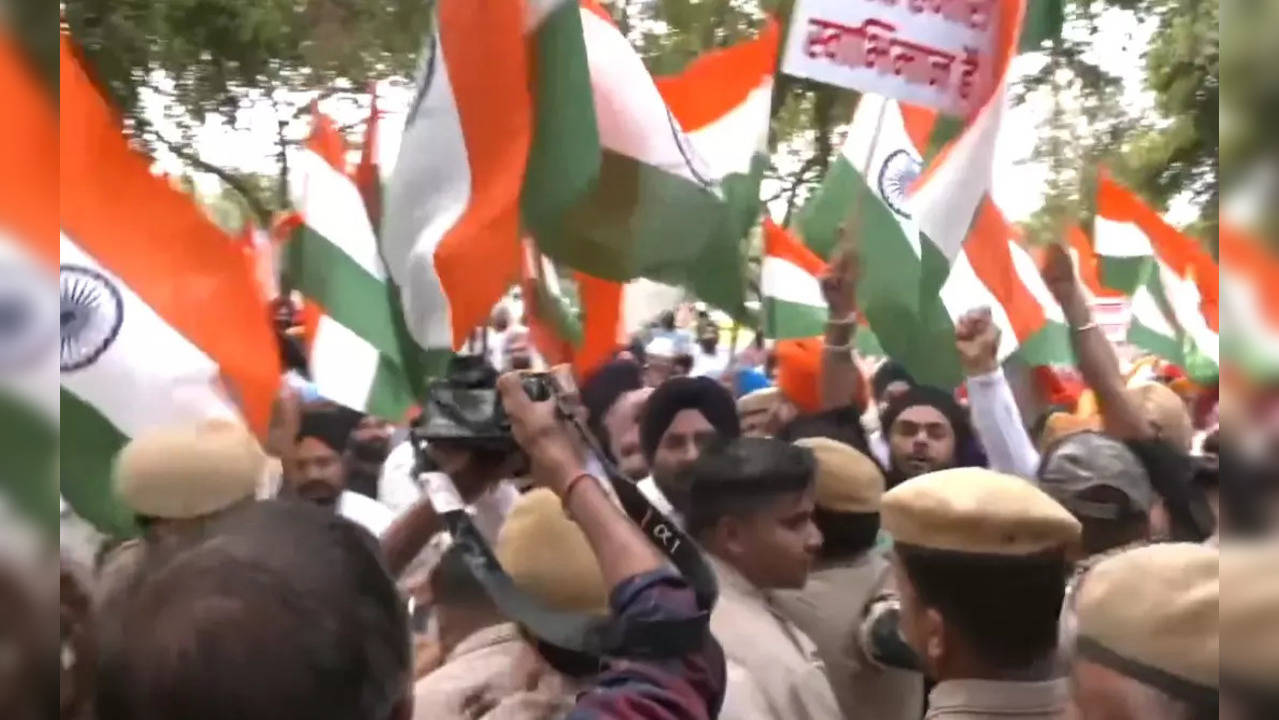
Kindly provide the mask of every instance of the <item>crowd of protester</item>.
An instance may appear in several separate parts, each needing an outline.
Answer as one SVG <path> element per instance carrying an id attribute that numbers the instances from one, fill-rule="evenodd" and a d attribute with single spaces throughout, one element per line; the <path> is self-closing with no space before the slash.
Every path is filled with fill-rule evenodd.
<path id="1" fill-rule="evenodd" d="M 850 349 L 857 322 L 854 282 L 835 272 L 822 280 L 831 315 L 824 338 L 728 350 L 705 312 L 684 330 L 671 312 L 586 378 L 559 378 L 553 400 L 534 402 L 516 373 L 539 365 L 526 331 L 499 309 L 476 365 L 496 390 L 514 443 L 420 442 L 405 424 L 369 417 L 314 397 L 297 363 L 265 443 L 231 421 L 161 429 L 135 437 L 115 460 L 114 492 L 136 517 L 139 536 L 106 543 L 87 559 L 63 549 L 59 644 L 32 631 L 53 596 L 21 564 L 40 554 L 8 538 L 0 598 L 0 717 L 85 720 L 416 720 L 560 718 L 791 720 L 962 718 L 1207 719 L 1279 718 L 1279 551 L 1259 540 L 1279 518 L 1279 429 L 1264 403 L 1239 402 L 1233 432 L 1222 434 L 1207 402 L 1217 389 L 1188 387 L 1175 372 L 1128 378 L 1111 342 L 1096 328 L 1067 258 L 1051 255 L 1045 277 L 1065 312 L 1078 365 L 1075 391 L 1020 398 L 998 357 L 999 332 L 988 312 L 974 311 L 958 322 L 954 340 L 966 379 L 957 391 L 920 384 L 899 362 L 869 364 Z M 675 542 L 694 540 L 718 587 L 713 607 L 690 576 L 619 503 L 617 483 L 633 483 L 654 514 L 676 525 Z M 618 631 L 607 651 L 589 651 L 510 601 L 515 596 L 556 618 L 607 618 Z M 445 519 L 460 507 L 474 537 L 455 537 Z"/>

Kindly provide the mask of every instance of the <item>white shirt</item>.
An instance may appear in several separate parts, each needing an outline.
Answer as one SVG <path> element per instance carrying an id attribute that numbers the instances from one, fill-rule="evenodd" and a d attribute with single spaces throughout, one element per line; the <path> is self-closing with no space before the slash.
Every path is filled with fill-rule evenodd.
<path id="1" fill-rule="evenodd" d="M 381 503 L 359 493 L 344 490 L 338 498 L 337 507 L 338 514 L 364 527 L 376 537 L 380 537 L 393 521 L 396 513 Z"/>
<path id="2" fill-rule="evenodd" d="M 718 379 L 728 367 L 729 360 L 727 350 L 718 350 L 712 354 L 703 353 L 699 348 L 694 355 L 694 362 L 690 373 L 690 377 L 709 377 L 713 379 Z"/>
<path id="3" fill-rule="evenodd" d="M 651 475 L 636 483 L 637 488 L 649 503 L 656 509 L 676 524 L 681 530 L 685 529 L 685 518 L 672 504 L 661 489 Z"/>
<path id="4" fill-rule="evenodd" d="M 406 510 L 423 496 L 424 490 L 412 475 L 416 459 L 411 440 L 406 440 L 392 448 L 383 464 L 378 480 L 378 500 L 398 515 Z"/>
<path id="5" fill-rule="evenodd" d="M 986 452 L 990 469 L 1030 479 L 1035 478 L 1041 458 L 1026 430 L 1013 394 L 1002 369 L 997 369 L 989 374 L 971 377 L 966 380 L 972 424 Z"/>

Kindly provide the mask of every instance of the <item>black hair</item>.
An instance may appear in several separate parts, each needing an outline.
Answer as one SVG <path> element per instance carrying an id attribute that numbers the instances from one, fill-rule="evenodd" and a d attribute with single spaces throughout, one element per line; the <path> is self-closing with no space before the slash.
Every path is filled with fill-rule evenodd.
<path id="1" fill-rule="evenodd" d="M 840 442 L 857 450 L 868 457 L 873 457 L 857 410 L 850 406 L 801 415 L 792 420 L 779 430 L 777 437 L 788 442 L 809 438 L 826 438 Z"/>
<path id="2" fill-rule="evenodd" d="M 1089 556 L 1098 554 L 1148 539 L 1150 532 L 1149 513 L 1142 511 L 1126 512 L 1115 518 L 1098 518 L 1079 515 L 1075 515 L 1082 527 L 1081 543 L 1084 554 Z M 1084 489 L 1075 495 L 1079 500 L 1122 507 L 1131 502 L 1127 495 L 1117 488 L 1099 485 Z"/>
<path id="3" fill-rule="evenodd" d="M 318 440 L 340 455 L 344 452 L 351 434 L 358 425 L 363 415 L 357 411 L 331 403 L 319 403 L 303 408 L 298 432 L 295 441 L 310 437 Z"/>
<path id="4" fill-rule="evenodd" d="M 675 314 L 673 310 L 665 310 L 660 315 L 658 319 L 658 326 L 667 331 L 671 331 L 675 329 Z"/>
<path id="5" fill-rule="evenodd" d="M 640 419 L 640 439 L 641 449 L 647 462 L 652 463 L 661 439 L 677 414 L 683 410 L 692 409 L 698 410 L 715 429 L 722 439 L 736 438 L 740 433 L 740 423 L 733 398 L 723 386 L 708 378 L 677 377 L 666 381 L 649 396 Z"/>
<path id="6" fill-rule="evenodd" d="M 610 409 L 624 393 L 640 389 L 644 386 L 641 367 L 636 362 L 625 360 L 613 360 L 600 367 L 582 385 L 580 391 L 582 402 L 588 412 L 588 427 L 606 454 L 613 460 L 609 447 L 610 441 L 604 419 Z"/>
<path id="7" fill-rule="evenodd" d="M 814 522 L 823 535 L 823 543 L 819 555 L 824 560 L 838 560 L 856 557 L 872 549 L 875 545 L 880 528 L 880 513 L 852 513 L 829 510 L 818 506 L 814 513 Z"/>
<path id="8" fill-rule="evenodd" d="M 781 495 L 801 492 L 811 487 L 815 480 L 816 460 L 811 450 L 775 439 L 761 438 L 738 438 L 724 443 L 718 443 L 708 449 L 687 469 L 690 491 L 690 509 L 687 520 L 689 533 L 695 536 L 714 526 L 724 517 L 745 515 L 757 511 Z"/>
<path id="9" fill-rule="evenodd" d="M 881 416 L 881 426 L 885 440 L 891 442 L 892 428 L 899 415 L 910 407 L 923 406 L 933 407 L 945 417 L 950 425 L 954 436 L 954 454 L 952 467 L 986 467 L 987 461 L 967 413 L 950 392 L 928 385 L 915 385 L 892 401 Z M 886 480 L 890 489 L 905 479 L 904 474 L 894 467 L 889 467 Z"/>
<path id="10" fill-rule="evenodd" d="M 1058 636 L 1058 620 L 1064 596 L 1068 565 L 1064 551 L 1058 550 L 1021 557 L 971 554 L 900 544 L 894 548 L 922 603 L 937 610 L 980 660 L 997 670 L 1017 671 L 1050 657 L 1056 648 Z"/>
<path id="11" fill-rule="evenodd" d="M 244 720 L 387 720 L 408 693 L 412 667 L 407 613 L 373 537 L 361 527 L 310 504 L 277 500 L 258 503 L 219 519 L 209 536 L 197 545 L 170 553 L 148 554 L 147 566 L 114 617 L 104 618 L 95 701 L 98 720 L 222 720 L 229 717 Z"/>
<path id="12" fill-rule="evenodd" d="M 903 382 L 912 387 L 917 384 L 914 378 L 902 363 L 890 359 L 885 362 L 876 370 L 871 379 L 872 389 L 876 400 L 881 400 L 884 393 L 890 385 L 896 382 Z"/>
<path id="13" fill-rule="evenodd" d="M 679 353 L 673 360 L 673 365 L 683 373 L 687 374 L 691 372 L 694 363 L 694 359 L 692 355 L 687 353 Z"/>
<path id="14" fill-rule="evenodd" d="M 433 601 L 443 606 L 456 607 L 465 607 L 496 610 L 494 603 L 482 584 L 476 578 L 468 566 L 465 553 L 459 544 L 453 544 L 444 552 L 430 574 L 429 583 Z"/>

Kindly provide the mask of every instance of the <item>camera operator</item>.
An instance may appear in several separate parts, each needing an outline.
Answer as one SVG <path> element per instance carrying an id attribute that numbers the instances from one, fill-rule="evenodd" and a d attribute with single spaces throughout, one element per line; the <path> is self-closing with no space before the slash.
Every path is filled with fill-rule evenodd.
<path id="1" fill-rule="evenodd" d="M 586 458 L 559 418 L 555 401 L 533 402 L 525 392 L 520 375 L 508 374 L 498 380 L 498 389 L 515 438 L 530 460 L 533 479 L 559 497 L 565 511 L 577 524 L 593 552 L 609 594 L 609 604 L 618 621 L 644 623 L 687 620 L 701 615 L 693 590 L 611 498 L 599 478 L 586 471 Z M 705 627 L 701 628 L 702 642 L 685 655 L 665 659 L 609 661 L 592 689 L 580 696 L 569 718 L 671 718 L 711 718 L 717 715 L 724 688 L 724 662 L 722 652 Z"/>

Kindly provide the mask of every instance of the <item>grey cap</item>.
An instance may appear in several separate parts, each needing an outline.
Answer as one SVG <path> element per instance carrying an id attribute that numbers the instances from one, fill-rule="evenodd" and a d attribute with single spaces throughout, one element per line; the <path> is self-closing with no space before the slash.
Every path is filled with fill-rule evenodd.
<path id="1" fill-rule="evenodd" d="M 1136 455 L 1122 442 L 1101 433 L 1087 431 L 1070 434 L 1049 450 L 1042 460 L 1038 475 L 1041 488 L 1077 516 L 1098 519 L 1116 519 L 1129 515 L 1148 512 L 1154 503 L 1155 493 L 1145 468 Z M 1094 487 L 1110 487 L 1122 492 L 1128 501 L 1122 503 L 1102 502 L 1079 498 L 1081 494 Z"/>

